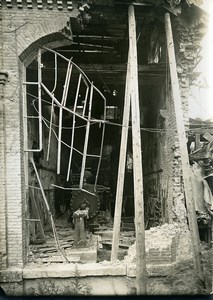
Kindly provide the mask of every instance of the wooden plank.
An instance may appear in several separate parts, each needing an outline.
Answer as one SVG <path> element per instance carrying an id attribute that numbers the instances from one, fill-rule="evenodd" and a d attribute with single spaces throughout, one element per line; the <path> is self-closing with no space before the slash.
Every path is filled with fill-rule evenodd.
<path id="1" fill-rule="evenodd" d="M 132 82 L 131 89 L 131 105 L 132 127 L 132 137 L 133 159 L 133 171 L 134 187 L 135 219 L 136 241 L 136 280 L 137 294 L 146 294 L 146 266 L 145 243 L 144 213 L 143 190 L 143 183 L 142 160 L 141 138 L 140 125 L 140 112 L 139 101 L 138 78 L 137 51 L 136 34 L 136 27 L 134 10 L 134 6 L 130 5 L 128 10 L 129 26 L 129 43 L 131 74 L 131 78 Z"/>
<path id="2" fill-rule="evenodd" d="M 111 249 L 113 244 L 109 241 L 100 241 L 100 245 L 101 243 L 103 246 L 107 246 L 106 247 Z M 125 249 L 129 249 L 130 245 L 124 244 L 119 243 L 118 246 L 119 244 L 119 248 Z"/>
<path id="3" fill-rule="evenodd" d="M 122 63 L 118 64 L 114 63 L 102 63 L 98 64 L 94 63 L 94 64 L 79 63 L 78 66 L 82 71 L 83 69 L 85 74 L 90 74 L 94 73 L 94 71 L 97 73 L 101 73 L 101 77 L 105 74 L 126 74 L 127 64 Z M 165 76 L 166 75 L 162 73 L 166 71 L 166 67 L 165 63 L 160 63 L 156 64 L 144 64 L 138 65 L 138 71 L 139 73 L 148 74 L 150 73 L 163 76 Z M 52 74 L 52 69 L 54 68 L 54 64 L 50 62 L 48 62 L 48 68 L 44 70 L 41 70 L 46 74 Z M 61 63 L 58 67 L 58 71 L 61 76 L 66 70 L 65 63 Z M 28 68 L 31 70 L 36 70 L 37 66 L 32 66 Z M 78 72 L 78 68 L 77 70 L 76 68 L 72 70 L 73 74 L 77 74 Z M 60 78 L 57 79 L 60 80 Z"/>
<path id="4" fill-rule="evenodd" d="M 174 47 L 172 29 L 171 25 L 170 14 L 166 12 L 165 17 L 165 24 L 167 45 L 169 62 L 171 80 L 171 84 L 174 104 L 175 113 L 177 128 L 178 137 L 181 156 L 182 169 L 183 175 L 184 187 L 186 202 L 188 216 L 189 226 L 192 238 L 194 263 L 195 269 L 199 272 L 201 272 L 200 249 L 200 245 L 198 228 L 192 189 L 191 177 L 189 161 L 187 147 L 187 141 L 185 131 L 183 113 L 177 72 L 176 61 Z"/>
<path id="5" fill-rule="evenodd" d="M 207 131 L 205 131 L 203 136 L 207 141 L 212 142 L 213 141 L 213 137 L 212 134 L 211 134 Z"/>
<path id="6" fill-rule="evenodd" d="M 43 226 L 41 218 L 41 212 L 39 206 L 36 201 L 35 199 L 34 190 L 32 190 L 32 199 L 34 204 L 35 210 L 35 211 L 37 215 L 36 217 L 40 220 L 39 225 L 41 235 L 44 240 L 45 241 L 46 241 L 46 237 L 45 235 Z"/>
<path id="7" fill-rule="evenodd" d="M 128 129 L 129 124 L 130 106 L 130 93 L 131 87 L 130 89 L 131 82 L 130 65 L 129 52 L 128 59 L 126 79 L 125 95 L 124 104 L 123 119 L 122 128 L 121 141 L 119 161 L 118 174 L 116 197 L 114 217 L 113 234 L 112 245 L 111 258 L 111 262 L 115 262 L 117 260 L 119 244 L 120 226 L 121 221 L 122 203 L 123 197 L 124 181 L 125 175 L 126 155 L 127 151 Z"/>
<path id="8" fill-rule="evenodd" d="M 197 133 L 195 135 L 195 150 L 199 149 L 200 147 L 200 135 L 201 134 Z"/>
<path id="9" fill-rule="evenodd" d="M 50 209 L 45 193 L 40 179 L 38 173 L 35 163 L 32 157 L 31 158 L 30 160 L 33 166 L 36 176 L 38 182 L 41 190 L 42 195 L 46 208 L 48 212 L 49 217 L 51 221 L 51 224 L 53 232 L 55 242 L 56 246 L 56 249 L 60 251 L 64 259 L 68 262 L 68 260 L 63 250 L 61 249 L 58 238 L 55 225 L 52 214 L 50 210 Z"/>

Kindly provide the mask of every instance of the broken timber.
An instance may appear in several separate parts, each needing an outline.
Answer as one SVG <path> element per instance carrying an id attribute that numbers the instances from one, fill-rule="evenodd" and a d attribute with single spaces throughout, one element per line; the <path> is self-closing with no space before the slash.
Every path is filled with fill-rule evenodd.
<path id="1" fill-rule="evenodd" d="M 194 202 L 192 191 L 192 184 L 190 178 L 190 170 L 188 154 L 187 149 L 187 143 L 184 125 L 181 97 L 180 94 L 178 77 L 177 72 L 175 54 L 173 40 L 172 29 L 171 25 L 170 14 L 166 12 L 165 17 L 165 24 L 168 55 L 170 71 L 171 81 L 172 93 L 174 104 L 178 137 L 179 144 L 181 156 L 182 169 L 183 175 L 184 187 L 188 217 L 189 227 L 191 234 L 193 246 L 193 251 L 194 263 L 195 269 L 199 272 L 201 272 L 200 249 L 200 245 L 198 228 Z"/>
<path id="2" fill-rule="evenodd" d="M 116 195 L 115 210 L 114 217 L 113 236 L 112 245 L 111 258 L 111 262 L 115 262 L 117 259 L 119 244 L 120 225 L 121 221 L 122 201 L 123 197 L 124 181 L 125 173 L 126 155 L 127 151 L 128 129 L 129 124 L 130 104 L 130 86 L 131 82 L 130 65 L 130 53 L 129 51 L 128 58 L 127 71 L 126 80 L 125 93 L 124 106 L 123 119 L 122 130 L 121 141 L 119 161 L 118 176 Z"/>
<path id="3" fill-rule="evenodd" d="M 56 249 L 60 251 L 64 259 L 68 262 L 69 262 L 66 256 L 59 243 L 55 226 L 52 214 L 50 210 L 50 208 L 47 200 L 45 194 L 41 181 L 39 177 L 37 169 L 34 161 L 32 157 L 31 156 L 30 160 L 32 164 L 38 181 L 43 198 L 44 202 L 48 212 L 51 222 L 53 233 L 56 245 Z"/>

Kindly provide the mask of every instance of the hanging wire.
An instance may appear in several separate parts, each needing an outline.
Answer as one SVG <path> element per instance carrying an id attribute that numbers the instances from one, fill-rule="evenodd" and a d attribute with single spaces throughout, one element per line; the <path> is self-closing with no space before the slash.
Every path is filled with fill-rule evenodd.
<path id="1" fill-rule="evenodd" d="M 90 124 L 93 125 L 94 125 L 98 123 L 105 123 L 107 125 L 117 126 L 120 127 L 125 127 L 122 124 L 109 121 L 105 121 L 100 119 L 96 119 L 91 117 L 92 118 L 90 118 L 93 123 Z M 154 128 L 147 128 L 141 127 L 140 130 L 152 133 L 165 133 L 165 131 L 164 129 Z M 33 95 L 29 93 L 26 93 L 29 95 L 33 97 L 34 97 L 34 100 L 38 100 L 38 97 Z M 86 127 L 86 125 L 83 125 L 79 126 L 74 127 L 76 128 L 81 128 Z M 46 103 L 51 104 L 51 103 L 41 98 L 42 102 Z M 46 121 L 48 123 L 50 123 L 51 122 L 42 116 L 42 119 Z M 62 128 L 65 129 L 72 129 L 72 127 L 66 127 L 66 126 Z M 34 109 L 38 112 L 34 104 L 33 102 Z M 54 124 L 52 124 L 56 127 L 58 127 L 58 125 Z M 132 128 L 132 126 L 127 126 L 128 128 Z M 55 103 L 54 106 L 58 107 Z"/>
<path id="2" fill-rule="evenodd" d="M 35 106 L 34 102 L 37 100 L 38 100 L 38 98 L 34 96 L 34 98 L 32 102 L 33 102 L 33 106 L 36 112 L 38 113 L 38 111 L 36 107 Z M 78 128 L 82 128 L 86 127 L 86 125 L 82 125 L 80 126 L 75 126 L 76 130 Z M 48 123 L 50 124 L 50 121 L 44 117 L 42 115 L 43 120 L 44 120 Z M 61 128 L 66 129 L 71 129 L 74 127 L 68 127 L 64 126 Z M 53 126 L 57 128 L 60 127 L 56 124 L 52 123 Z M 97 122 L 91 123 L 91 125 L 93 125 L 97 123 L 99 123 L 99 121 Z M 48 101 L 42 100 L 43 102 L 47 102 Z M 58 106 L 56 105 L 54 104 L 54 106 Z M 48 103 L 50 104 L 49 101 Z M 28 92 L 27 94 L 29 94 Z"/>

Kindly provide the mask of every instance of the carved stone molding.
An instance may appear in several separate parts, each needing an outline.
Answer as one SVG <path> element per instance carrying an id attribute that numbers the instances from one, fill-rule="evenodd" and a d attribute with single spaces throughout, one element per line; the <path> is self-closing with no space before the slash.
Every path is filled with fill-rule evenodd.
<path id="1" fill-rule="evenodd" d="M 8 73 L 5 71 L 1 71 L 0 69 L 0 84 L 5 85 L 8 78 Z"/>
<path id="2" fill-rule="evenodd" d="M 36 8 L 40 10 L 45 9 L 47 9 L 51 10 L 54 8 L 58 9 L 59 10 L 66 10 L 71 11 L 73 8 L 73 1 L 69 0 L 45 0 L 14 0 L 16 1 L 10 0 L 0 0 L 0 7 L 6 6 L 6 7 L 10 9 L 15 8 L 21 9 L 26 8 L 31 9 Z"/>

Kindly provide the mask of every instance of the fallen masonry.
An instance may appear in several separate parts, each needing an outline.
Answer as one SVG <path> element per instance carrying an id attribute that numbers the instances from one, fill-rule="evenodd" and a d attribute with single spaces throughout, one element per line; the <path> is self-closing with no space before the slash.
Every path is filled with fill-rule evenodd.
<path id="1" fill-rule="evenodd" d="M 90 254 L 88 249 L 80 249 L 85 252 L 85 260 L 73 252 L 66 252 L 67 258 L 71 257 L 72 262 L 68 263 L 64 261 L 54 261 L 52 254 L 45 252 L 51 258 L 45 261 L 39 258 L 29 263 L 23 270 L 17 269 L 8 270 L 1 279 L 4 290 L 10 295 L 14 295 L 18 293 L 24 295 L 72 295 L 75 291 L 77 294 L 108 295 L 118 295 L 136 294 L 136 288 L 135 284 L 136 276 L 136 254 L 135 243 L 129 249 L 127 254 L 123 260 L 118 260 L 115 264 L 105 260 L 98 263 L 94 262 L 89 262 Z M 210 285 L 206 289 L 196 276 L 193 266 L 193 258 L 191 252 L 190 232 L 181 228 L 176 224 L 165 224 L 146 231 L 146 247 L 147 267 L 146 271 L 147 281 L 147 290 L 149 294 L 157 295 L 172 294 L 187 294 L 204 292 L 206 293 L 210 292 Z M 210 256 L 212 251 L 205 249 L 205 262 L 206 274 L 211 274 Z M 14 279 L 18 288 L 13 289 Z M 194 283 L 196 280 L 200 283 L 195 288 Z M 81 285 L 77 293 L 74 288 Z M 110 233 L 106 231 L 106 237 Z M 76 255 L 77 259 L 72 259 Z M 19 282 L 16 281 L 19 277 Z"/>

